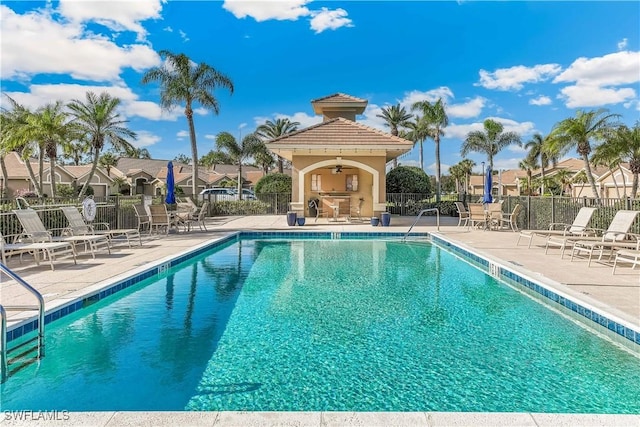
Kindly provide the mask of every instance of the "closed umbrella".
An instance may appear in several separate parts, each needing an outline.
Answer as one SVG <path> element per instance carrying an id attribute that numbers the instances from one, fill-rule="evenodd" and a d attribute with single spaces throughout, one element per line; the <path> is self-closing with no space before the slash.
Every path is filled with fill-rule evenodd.
<path id="1" fill-rule="evenodd" d="M 483 198 L 482 200 L 483 204 L 490 203 L 493 201 L 491 192 L 492 190 L 492 171 L 490 167 L 489 167 L 486 172 L 486 176 L 485 181 Z"/>
<path id="2" fill-rule="evenodd" d="M 174 204 L 176 203 L 174 191 L 175 187 L 175 181 L 173 169 L 173 165 L 171 161 L 169 161 L 167 167 L 167 174 L 166 178 L 167 194 L 165 200 L 166 204 Z"/>

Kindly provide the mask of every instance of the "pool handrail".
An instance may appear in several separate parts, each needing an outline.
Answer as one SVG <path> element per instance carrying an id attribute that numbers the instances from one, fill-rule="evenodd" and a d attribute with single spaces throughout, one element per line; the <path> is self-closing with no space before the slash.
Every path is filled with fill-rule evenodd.
<path id="1" fill-rule="evenodd" d="M 420 211 L 417 216 L 414 222 L 410 227 L 404 236 L 402 240 L 405 241 L 407 237 L 408 237 L 412 229 L 417 223 L 418 221 L 424 213 L 434 211 L 436 212 L 437 222 L 437 230 L 439 231 L 440 220 L 439 219 L 439 209 L 437 208 L 428 208 Z"/>
<path id="2" fill-rule="evenodd" d="M 20 305 L 4 306 L 0 305 L 0 383 L 4 383 L 8 377 L 8 352 L 24 347 L 32 342 L 37 341 L 37 353 L 36 360 L 45 356 L 44 328 L 45 314 L 45 302 L 40 292 L 27 283 L 4 264 L 0 263 L 0 274 L 4 273 L 29 292 L 37 299 L 38 305 Z M 18 345 L 8 350 L 7 341 L 6 311 L 27 311 L 29 310 L 38 310 L 38 331 L 37 336 Z M 27 354 L 34 350 L 32 349 L 22 353 L 22 355 Z"/>

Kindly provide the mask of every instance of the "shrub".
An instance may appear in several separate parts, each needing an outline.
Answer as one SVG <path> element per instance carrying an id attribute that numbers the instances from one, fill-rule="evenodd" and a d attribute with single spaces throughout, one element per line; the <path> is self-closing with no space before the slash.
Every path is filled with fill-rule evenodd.
<path id="1" fill-rule="evenodd" d="M 386 189 L 387 193 L 416 193 L 427 194 L 431 193 L 431 188 L 429 176 L 421 169 L 417 167 L 405 166 L 400 166 L 393 169 L 386 175 Z"/>
<path id="2" fill-rule="evenodd" d="M 255 194 L 274 193 L 291 193 L 292 189 L 292 179 L 289 175 L 278 173 L 271 173 L 273 174 L 268 174 L 261 178 L 257 183 L 255 187 Z"/>

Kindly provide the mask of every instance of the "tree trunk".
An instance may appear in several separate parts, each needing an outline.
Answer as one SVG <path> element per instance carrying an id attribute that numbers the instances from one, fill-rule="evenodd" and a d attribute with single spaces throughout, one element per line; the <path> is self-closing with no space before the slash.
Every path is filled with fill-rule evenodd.
<path id="1" fill-rule="evenodd" d="M 55 175 L 55 158 L 50 157 L 49 159 L 50 169 L 50 177 L 51 175 L 50 183 L 51 195 L 54 201 L 55 201 L 56 194 L 55 181 L 56 180 Z"/>
<path id="2" fill-rule="evenodd" d="M 198 175 L 198 156 L 196 136 L 194 124 L 193 119 L 193 112 L 191 106 L 191 102 L 187 100 L 187 104 L 185 110 L 185 114 L 187 118 L 189 129 L 191 145 L 192 157 L 192 195 L 195 197 L 198 193 L 197 189 Z"/>
<path id="3" fill-rule="evenodd" d="M 5 155 L 0 155 L 0 170 L 2 173 L 2 187 L 0 187 L 0 198 L 3 198 L 8 197 L 7 191 L 8 189 L 7 178 L 8 180 L 8 173 L 6 167 L 4 156 Z"/>
<path id="4" fill-rule="evenodd" d="M 440 151 L 439 138 L 436 134 L 436 138 L 434 139 L 435 147 L 436 174 L 436 202 L 440 202 L 441 196 L 441 174 L 440 155 Z"/>
<path id="5" fill-rule="evenodd" d="M 27 159 L 23 159 L 28 172 L 32 183 L 33 183 L 35 192 L 37 193 L 38 197 L 42 196 L 42 191 L 38 184 L 38 182 L 35 176 L 33 169 L 29 160 L 29 158 L 25 158 Z"/>
<path id="6" fill-rule="evenodd" d="M 424 172 L 423 157 L 423 143 L 424 142 L 420 141 L 419 150 L 419 157 L 420 167 Z"/>
<path id="7" fill-rule="evenodd" d="M 238 165 L 238 183 L 237 187 L 238 191 L 238 200 L 242 200 L 243 193 L 242 192 L 243 187 L 242 184 L 242 162 L 240 161 Z"/>
<path id="8" fill-rule="evenodd" d="M 638 187 L 639 175 L 638 173 L 634 173 L 633 176 L 632 186 L 630 198 L 635 198 L 637 194 Z"/>
<path id="9" fill-rule="evenodd" d="M 541 177 L 542 181 L 541 188 L 541 196 L 544 196 L 545 192 L 545 172 L 544 165 L 541 164 Z"/>
<path id="10" fill-rule="evenodd" d="M 100 150 L 96 148 L 94 148 L 94 157 L 91 170 L 78 196 L 79 200 L 83 198 L 92 179 L 94 175 L 98 165 L 99 160 Z"/>
<path id="11" fill-rule="evenodd" d="M 620 190 L 614 175 L 614 173 L 612 169 L 609 169 L 610 171 L 611 176 L 613 179 L 614 186 L 616 190 L 616 194 L 618 199 L 622 198 L 621 197 Z"/>
<path id="12" fill-rule="evenodd" d="M 38 187 L 37 187 L 39 194 L 39 196 L 43 196 L 44 194 L 43 178 L 44 160 L 44 152 L 42 146 L 40 148 L 40 152 L 38 161 L 39 161 L 38 183 Z"/>
<path id="13" fill-rule="evenodd" d="M 583 154 L 582 157 L 585 165 L 585 169 L 587 177 L 588 180 L 592 188 L 592 191 L 597 202 L 599 204 L 601 203 L 600 196 L 596 186 L 595 180 L 592 174 L 589 161 L 588 156 L 587 154 Z"/>
<path id="14" fill-rule="evenodd" d="M 393 164 L 392 168 L 394 169 L 398 167 L 398 162 L 397 157 L 393 159 Z"/>
<path id="15" fill-rule="evenodd" d="M 283 173 L 284 167 L 284 162 L 282 157 L 280 156 L 278 156 L 278 171 L 279 173 Z"/>
<path id="16" fill-rule="evenodd" d="M 626 182 L 625 175 L 620 165 L 618 165 L 618 169 L 621 175 L 623 187 L 623 197 L 626 198 L 627 196 Z"/>

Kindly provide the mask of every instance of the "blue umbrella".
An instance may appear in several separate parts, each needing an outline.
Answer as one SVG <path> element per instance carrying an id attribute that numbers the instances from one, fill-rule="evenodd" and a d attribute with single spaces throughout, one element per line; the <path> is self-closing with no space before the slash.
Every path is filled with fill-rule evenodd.
<path id="1" fill-rule="evenodd" d="M 169 161 L 167 167 L 167 174 L 166 178 L 167 194 L 165 200 L 166 204 L 174 204 L 176 203 L 174 191 L 175 181 L 173 169 L 173 165 L 171 161 Z"/>
<path id="2" fill-rule="evenodd" d="M 491 192 L 492 190 L 492 171 L 490 167 L 487 168 L 484 188 L 484 192 L 482 202 L 485 203 L 492 203 L 492 200 L 493 201 Z"/>

